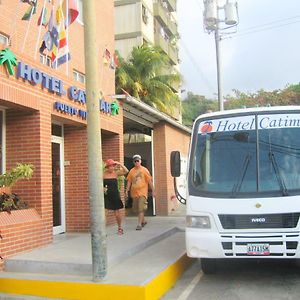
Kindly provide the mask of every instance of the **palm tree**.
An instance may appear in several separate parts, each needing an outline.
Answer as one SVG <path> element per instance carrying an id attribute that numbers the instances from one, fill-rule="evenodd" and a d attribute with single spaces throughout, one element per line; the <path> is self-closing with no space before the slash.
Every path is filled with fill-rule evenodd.
<path id="1" fill-rule="evenodd" d="M 17 61 L 16 57 L 13 53 L 8 47 L 0 52 L 0 63 L 1 65 L 5 63 L 7 67 L 7 69 L 10 75 L 14 75 L 14 71 L 13 66 L 15 66 L 17 65 Z"/>
<path id="2" fill-rule="evenodd" d="M 138 47 L 134 47 L 129 58 L 126 61 L 120 56 L 120 64 L 116 71 L 116 92 L 119 93 L 127 92 L 134 97 L 168 114 L 172 114 L 174 108 L 178 108 L 180 104 L 179 98 L 172 88 L 172 86 L 180 83 L 181 77 L 177 71 L 171 71 L 171 65 L 168 56 L 162 52 L 160 48 L 148 45 L 143 45 Z"/>

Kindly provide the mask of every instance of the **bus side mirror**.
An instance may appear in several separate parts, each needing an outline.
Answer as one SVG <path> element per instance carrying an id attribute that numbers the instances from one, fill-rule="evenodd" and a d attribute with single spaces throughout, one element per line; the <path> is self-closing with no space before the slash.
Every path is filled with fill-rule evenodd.
<path id="1" fill-rule="evenodd" d="M 178 151 L 172 151 L 170 157 L 171 173 L 172 177 L 179 177 L 181 173 L 181 165 L 180 152 Z"/>

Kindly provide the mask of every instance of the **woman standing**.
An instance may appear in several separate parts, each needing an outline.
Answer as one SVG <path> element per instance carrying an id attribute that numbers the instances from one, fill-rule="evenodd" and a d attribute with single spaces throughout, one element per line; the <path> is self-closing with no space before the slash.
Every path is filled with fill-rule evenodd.
<path id="1" fill-rule="evenodd" d="M 105 208 L 113 211 L 117 222 L 118 228 L 118 234 L 121 235 L 123 234 L 122 223 L 122 217 L 120 211 L 124 206 L 122 200 L 121 202 L 120 193 L 118 187 L 118 177 L 128 174 L 128 169 L 123 165 L 119 162 L 115 161 L 111 159 L 108 159 L 105 164 L 103 176 L 104 192 Z"/>

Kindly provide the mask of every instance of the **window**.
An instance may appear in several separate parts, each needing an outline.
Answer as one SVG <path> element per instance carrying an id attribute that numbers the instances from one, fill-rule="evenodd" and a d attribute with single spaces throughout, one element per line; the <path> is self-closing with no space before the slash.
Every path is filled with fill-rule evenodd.
<path id="1" fill-rule="evenodd" d="M 85 82 L 85 75 L 82 73 L 75 70 L 73 70 L 73 79 L 76 81 L 80 82 L 84 84 Z"/>
<path id="2" fill-rule="evenodd" d="M 63 135 L 63 127 L 60 125 L 56 124 L 52 124 L 51 127 L 51 134 L 54 136 L 62 137 Z"/>
<path id="3" fill-rule="evenodd" d="M 149 23 L 148 22 L 148 12 L 147 8 L 143 5 L 142 6 L 142 19 L 145 24 Z"/>
<path id="4" fill-rule="evenodd" d="M 189 175 L 192 183 L 191 188 L 195 188 L 196 194 L 200 195 L 217 195 L 225 198 L 248 197 L 252 197 L 256 198 L 258 194 L 262 197 L 289 195 L 299 192 L 300 188 L 300 141 L 298 137 L 300 134 L 300 127 L 296 121 L 300 122 L 300 115 L 292 114 L 286 117 L 281 123 L 290 121 L 290 127 L 261 126 L 265 120 L 271 119 L 273 123 L 283 117 L 281 115 L 271 114 L 257 117 L 257 121 L 252 117 L 245 116 L 236 118 L 236 122 L 240 122 L 239 127 L 246 120 L 251 120 L 253 125 L 245 130 L 233 128 L 234 118 L 226 118 L 218 120 L 198 121 L 198 133 L 195 137 L 191 164 L 192 168 Z M 228 127 L 232 126 L 233 130 L 229 129 L 209 132 L 205 134 L 200 133 L 202 129 L 217 128 L 216 123 L 220 128 L 232 121 Z"/>
<path id="5" fill-rule="evenodd" d="M 47 66 L 51 67 L 51 59 L 50 57 L 46 55 L 40 54 L 40 61 L 43 65 L 47 65 Z"/>
<path id="6" fill-rule="evenodd" d="M 8 37 L 0 33 L 0 44 L 8 46 L 9 42 L 9 41 Z"/>
<path id="7" fill-rule="evenodd" d="M 79 12 L 77 19 L 78 22 L 82 24 L 84 23 L 83 20 L 83 0 L 77 0 L 77 5 Z"/>

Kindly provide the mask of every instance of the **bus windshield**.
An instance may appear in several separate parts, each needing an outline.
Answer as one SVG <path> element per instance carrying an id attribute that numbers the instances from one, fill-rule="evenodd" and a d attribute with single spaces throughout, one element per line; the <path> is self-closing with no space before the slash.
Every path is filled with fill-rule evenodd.
<path id="1" fill-rule="evenodd" d="M 189 188 L 191 194 L 212 197 L 228 198 L 255 197 L 259 196 L 263 197 L 276 196 L 284 196 L 296 194 L 300 189 L 300 114 L 269 114 L 262 115 L 250 115 L 208 120 L 199 120 L 194 127 L 194 133 L 191 151 L 191 166 L 189 174 Z"/>

